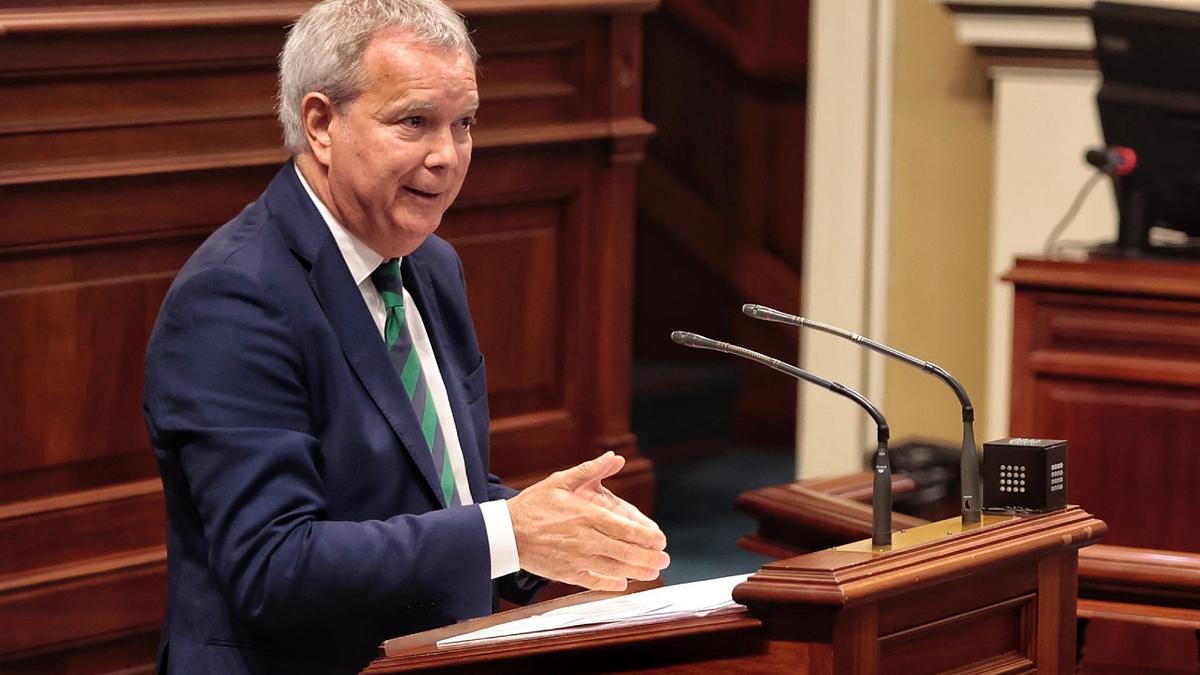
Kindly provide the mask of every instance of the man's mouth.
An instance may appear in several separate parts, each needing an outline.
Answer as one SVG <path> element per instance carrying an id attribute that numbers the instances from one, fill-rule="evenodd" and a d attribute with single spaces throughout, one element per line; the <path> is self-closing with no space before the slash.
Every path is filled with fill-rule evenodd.
<path id="1" fill-rule="evenodd" d="M 406 185 L 404 189 L 413 195 L 425 199 L 433 199 L 438 197 L 440 193 L 426 192 Z"/>

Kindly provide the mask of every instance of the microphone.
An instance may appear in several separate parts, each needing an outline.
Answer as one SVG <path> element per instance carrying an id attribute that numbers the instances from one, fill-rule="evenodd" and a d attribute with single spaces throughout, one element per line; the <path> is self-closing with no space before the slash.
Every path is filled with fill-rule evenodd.
<path id="1" fill-rule="evenodd" d="M 981 523 L 981 496 L 980 463 L 973 431 L 974 410 L 968 395 L 960 383 L 945 370 L 933 363 L 921 360 L 882 344 L 845 330 L 755 304 L 744 304 L 743 313 L 753 318 L 810 328 L 846 339 L 917 368 L 940 379 L 953 390 L 962 407 L 963 437 L 960 463 L 961 499 L 961 515 L 964 524 Z"/>
<path id="2" fill-rule="evenodd" d="M 888 454 L 889 427 L 883 415 L 871 402 L 858 392 L 839 383 L 827 380 L 785 362 L 730 343 L 718 341 L 691 332 L 675 331 L 670 334 L 673 341 L 683 346 L 714 350 L 751 360 L 804 381 L 820 386 L 854 401 L 864 408 L 876 423 L 878 444 L 875 457 L 872 509 L 873 520 L 872 541 L 873 547 L 891 546 L 892 487 L 891 482 L 891 469 Z"/>
<path id="3" fill-rule="evenodd" d="M 1137 154 L 1132 148 L 1121 146 L 1106 146 L 1102 148 L 1088 149 L 1085 154 L 1085 162 L 1105 173 L 1115 176 L 1124 176 L 1133 172 L 1137 165 Z"/>

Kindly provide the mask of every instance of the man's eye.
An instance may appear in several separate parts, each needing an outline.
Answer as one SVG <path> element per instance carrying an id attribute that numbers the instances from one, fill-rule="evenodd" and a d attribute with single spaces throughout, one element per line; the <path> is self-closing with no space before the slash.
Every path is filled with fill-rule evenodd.
<path id="1" fill-rule="evenodd" d="M 466 117 L 458 120 L 458 127 L 465 129 L 469 129 L 477 124 L 476 118 L 472 117 Z"/>
<path id="2" fill-rule="evenodd" d="M 423 127 L 425 123 L 425 118 L 418 116 L 411 116 L 400 120 L 399 125 L 416 129 Z"/>

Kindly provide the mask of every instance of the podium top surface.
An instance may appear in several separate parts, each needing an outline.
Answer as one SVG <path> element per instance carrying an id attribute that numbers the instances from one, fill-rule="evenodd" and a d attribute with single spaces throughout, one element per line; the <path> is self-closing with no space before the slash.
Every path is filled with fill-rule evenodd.
<path id="1" fill-rule="evenodd" d="M 734 590 L 734 600 L 751 607 L 801 603 L 815 605 L 849 607 L 909 592 L 915 587 L 935 584 L 973 574 L 995 566 L 1071 551 L 1098 542 L 1108 530 L 1106 524 L 1075 505 L 1051 513 L 1014 516 L 987 516 L 980 525 L 963 526 L 960 518 L 951 518 L 893 534 L 895 545 L 881 549 L 872 547 L 868 540 L 769 563 Z"/>

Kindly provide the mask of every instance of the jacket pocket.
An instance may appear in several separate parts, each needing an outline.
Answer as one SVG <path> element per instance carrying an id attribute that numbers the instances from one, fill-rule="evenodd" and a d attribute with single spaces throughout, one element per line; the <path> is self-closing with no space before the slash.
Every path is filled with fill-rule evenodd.
<path id="1" fill-rule="evenodd" d="M 486 373 L 485 362 L 481 354 L 479 365 L 475 369 L 462 380 L 462 386 L 465 393 L 468 405 L 473 404 L 482 396 L 486 393 Z"/>

